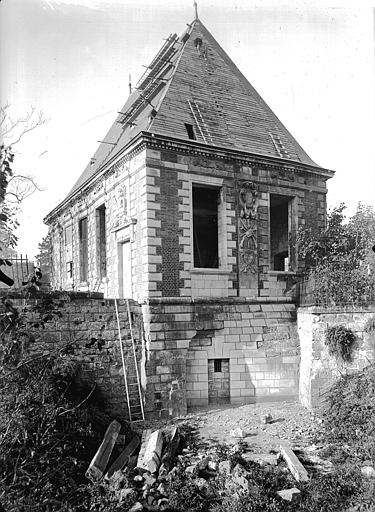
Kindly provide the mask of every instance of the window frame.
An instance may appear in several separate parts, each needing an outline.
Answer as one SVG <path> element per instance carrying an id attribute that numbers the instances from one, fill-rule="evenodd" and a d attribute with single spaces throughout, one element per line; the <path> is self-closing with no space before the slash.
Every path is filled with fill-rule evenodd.
<path id="1" fill-rule="evenodd" d="M 292 242 L 297 230 L 297 224 L 298 220 L 296 214 L 296 203 L 297 199 L 296 195 L 287 191 L 277 192 L 270 191 L 268 199 L 269 206 L 268 210 L 269 226 L 269 267 L 271 272 L 276 273 L 294 273 L 296 270 L 298 265 L 297 258 L 297 252 Z M 287 218 L 288 226 L 287 224 L 288 246 L 288 270 L 275 270 L 274 265 L 274 259 L 272 251 L 272 241 L 271 218 L 271 196 L 278 196 L 287 199 Z"/>
<path id="2" fill-rule="evenodd" d="M 79 243 L 79 274 L 80 282 L 84 283 L 88 281 L 88 216 L 81 217 L 78 221 Z M 83 231 L 82 226 L 86 223 L 86 238 L 83 237 Z"/>
<path id="3" fill-rule="evenodd" d="M 229 271 L 227 263 L 228 245 L 228 231 L 227 229 L 228 221 L 226 209 L 226 191 L 223 178 L 201 175 L 189 175 L 187 178 L 189 185 L 189 190 L 190 240 L 190 271 L 194 274 L 215 274 L 228 273 Z M 215 188 L 219 190 L 218 219 L 219 248 L 219 267 L 217 268 L 194 267 L 194 250 L 193 227 L 193 186 L 198 187 L 202 187 Z"/>
<path id="4" fill-rule="evenodd" d="M 197 183 L 192 183 L 191 196 L 192 199 L 191 204 L 192 217 L 191 221 L 192 233 L 192 263 L 194 269 L 216 271 L 221 268 L 220 264 L 221 262 L 220 245 L 219 234 L 220 230 L 219 226 L 220 222 L 220 214 L 219 207 L 222 201 L 221 192 L 221 187 L 213 186 L 209 184 Z M 216 210 L 217 224 L 217 266 L 195 266 L 195 246 L 194 242 L 195 238 L 194 233 L 194 189 L 204 189 L 215 190 L 217 193 L 217 206 Z"/>
<path id="5" fill-rule="evenodd" d="M 95 209 L 96 235 L 96 258 L 97 274 L 98 278 L 102 279 L 107 277 L 107 216 L 106 211 L 107 209 L 105 203 Z M 104 240 L 102 235 L 104 234 Z"/>

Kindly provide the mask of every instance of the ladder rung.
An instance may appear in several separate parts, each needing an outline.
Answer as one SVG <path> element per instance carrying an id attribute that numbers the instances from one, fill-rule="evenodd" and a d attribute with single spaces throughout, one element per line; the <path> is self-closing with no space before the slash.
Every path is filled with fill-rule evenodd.
<path id="1" fill-rule="evenodd" d="M 126 299 L 128 320 L 127 324 L 130 331 L 126 336 L 131 343 L 131 348 L 127 342 L 126 350 L 123 349 L 123 344 L 121 336 L 121 332 L 117 305 L 117 301 L 115 298 L 115 304 L 121 352 L 123 365 L 125 385 L 127 398 L 127 404 L 130 422 L 137 421 L 144 421 L 144 414 L 140 383 L 138 365 L 135 342 L 133 331 L 132 322 L 133 318 L 131 313 L 128 299 Z M 132 418 L 134 414 L 136 418 Z M 129 392 L 131 389 L 131 395 Z"/>

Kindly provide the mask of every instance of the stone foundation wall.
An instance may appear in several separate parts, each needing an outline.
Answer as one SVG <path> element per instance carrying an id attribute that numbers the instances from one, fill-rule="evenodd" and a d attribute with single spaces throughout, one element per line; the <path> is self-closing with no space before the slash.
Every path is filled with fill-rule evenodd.
<path id="1" fill-rule="evenodd" d="M 192 300 L 174 299 L 151 300 L 142 307 L 147 339 L 148 359 L 146 364 L 147 384 L 146 408 L 155 407 L 161 416 L 168 416 L 172 407 L 174 415 L 184 413 L 187 406 L 204 406 L 209 404 L 209 380 L 208 361 L 214 359 L 229 360 L 229 403 L 236 404 L 272 400 L 295 399 L 298 395 L 299 365 L 299 345 L 295 321 L 296 315 L 294 304 L 284 299 L 280 301 L 263 301 L 239 299 L 218 299 Z M 170 398 L 174 388 L 179 389 L 181 401 L 172 404 Z"/>
<path id="2" fill-rule="evenodd" d="M 375 306 L 365 308 L 358 308 L 346 309 L 342 308 L 326 309 L 315 307 L 304 307 L 298 309 L 298 331 L 301 349 L 300 384 L 300 402 L 311 410 L 320 405 L 326 391 L 338 377 L 344 374 L 353 372 L 362 368 L 375 361 L 375 330 L 371 328 L 371 324 L 375 324 Z M 352 361 L 348 363 L 341 362 L 329 353 L 325 342 L 327 327 L 341 325 L 352 330 L 356 336 Z"/>
<path id="3" fill-rule="evenodd" d="M 141 379 L 145 410 L 148 416 L 168 417 L 185 415 L 188 407 L 203 406 L 218 402 L 235 404 L 294 399 L 298 396 L 299 366 L 299 344 L 296 327 L 296 313 L 294 304 L 286 299 L 269 301 L 249 300 L 238 298 L 193 300 L 186 298 L 164 298 L 151 300 L 141 305 L 131 301 L 130 304 L 139 373 Z M 34 355 L 56 351 L 65 351 L 81 364 L 81 379 L 90 383 L 96 383 L 108 410 L 127 416 L 127 406 L 114 300 L 101 298 L 99 294 L 69 293 L 50 294 L 30 301 L 29 305 L 41 307 L 39 312 L 27 312 L 27 328 L 37 340 L 29 347 Z M 128 365 L 133 361 L 126 301 L 118 300 L 121 335 Z M 41 320 L 52 310 L 60 313 L 45 321 L 43 328 Z M 128 372 L 135 374 L 134 365 Z"/>
<path id="4" fill-rule="evenodd" d="M 28 346 L 32 356 L 53 353 L 66 353 L 80 364 L 80 379 L 90 384 L 95 383 L 107 410 L 128 417 L 123 371 L 114 301 L 109 299 L 104 300 L 97 294 L 93 296 L 82 293 L 56 293 L 49 295 L 44 295 L 27 301 L 26 328 L 36 339 Z M 129 374 L 135 374 L 134 359 L 132 352 L 126 302 L 118 299 L 118 308 L 121 334 L 126 361 L 129 366 Z M 141 375 L 145 358 L 141 309 L 137 303 L 130 301 L 130 308 L 139 370 Z M 25 306 L 22 300 L 16 298 L 12 301 L 20 309 Z M 48 314 L 52 319 L 44 321 Z"/>

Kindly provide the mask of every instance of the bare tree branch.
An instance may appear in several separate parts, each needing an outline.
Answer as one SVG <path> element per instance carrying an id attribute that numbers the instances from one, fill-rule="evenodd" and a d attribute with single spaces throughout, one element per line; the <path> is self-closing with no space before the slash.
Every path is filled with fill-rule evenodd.
<path id="1" fill-rule="evenodd" d="M 44 124 L 49 121 L 44 116 L 42 112 L 37 112 L 35 107 L 31 107 L 29 111 L 24 116 L 14 119 L 10 116 L 9 111 L 10 106 L 7 104 L 0 108 L 0 133 L 3 140 L 13 138 L 13 140 L 7 142 L 7 146 L 11 147 L 19 143 L 25 134 Z"/>
<path id="2" fill-rule="evenodd" d="M 42 191 L 43 189 L 39 187 L 35 180 L 32 176 L 24 175 L 13 175 L 9 181 L 7 191 L 5 195 L 6 199 L 8 199 L 10 203 L 15 204 L 19 204 L 25 199 L 31 195 L 36 191 Z"/>

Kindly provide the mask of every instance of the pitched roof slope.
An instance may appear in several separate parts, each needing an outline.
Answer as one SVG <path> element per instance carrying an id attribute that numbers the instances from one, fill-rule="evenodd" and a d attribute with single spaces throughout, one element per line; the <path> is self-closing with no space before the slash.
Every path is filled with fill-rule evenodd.
<path id="1" fill-rule="evenodd" d="M 158 112 L 149 129 L 154 133 L 188 139 L 185 123 L 193 126 L 197 141 L 205 143 L 269 156 L 289 159 L 316 166 L 310 158 L 259 95 L 200 21 L 195 20 L 189 38 L 183 47 L 168 89 L 158 108 Z"/>
<path id="2" fill-rule="evenodd" d="M 310 158 L 259 95 L 200 21 L 196 19 L 179 39 L 175 34 L 170 36 L 149 66 L 134 91 L 130 96 L 115 121 L 84 171 L 68 195 L 69 198 L 84 184 L 97 174 L 104 165 L 142 131 L 188 140 L 194 139 L 201 143 L 300 162 L 318 167 Z M 193 134 L 188 132 L 187 124 L 193 128 Z"/>

